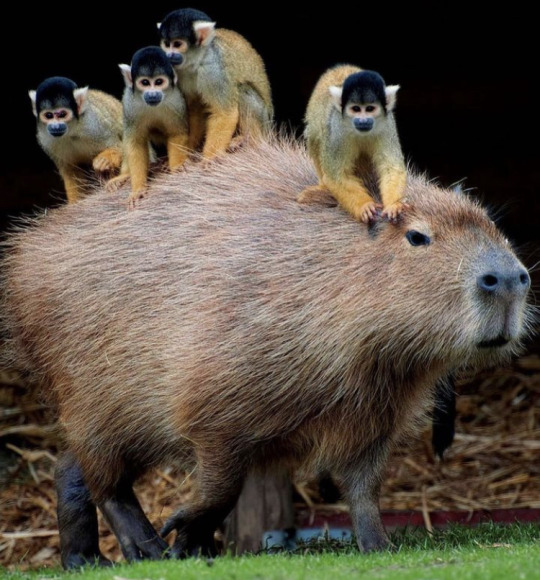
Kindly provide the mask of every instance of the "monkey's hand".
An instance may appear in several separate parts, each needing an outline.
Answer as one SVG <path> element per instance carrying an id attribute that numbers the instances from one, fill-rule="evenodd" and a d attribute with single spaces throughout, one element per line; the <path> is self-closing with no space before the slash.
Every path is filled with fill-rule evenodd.
<path id="1" fill-rule="evenodd" d="M 390 222 L 395 223 L 402 212 L 404 210 L 408 207 L 404 202 L 397 201 L 397 202 L 392 203 L 385 206 L 382 213 L 382 217 L 386 217 Z"/>
<path id="2" fill-rule="evenodd" d="M 326 207 L 335 207 L 338 203 L 328 190 L 320 186 L 311 186 L 304 189 L 297 197 L 297 202 L 301 204 L 310 205 L 320 205 Z"/>
<path id="3" fill-rule="evenodd" d="M 116 171 L 120 168 L 122 161 L 122 152 L 117 148 L 108 148 L 99 153 L 93 160 L 92 163 L 93 168 L 96 172 L 103 173 Z"/>
<path id="4" fill-rule="evenodd" d="M 227 153 L 232 153 L 237 151 L 247 144 L 248 140 L 248 136 L 243 134 L 233 137 L 227 148 Z"/>
<path id="5" fill-rule="evenodd" d="M 125 184 L 129 179 L 129 174 L 121 174 L 107 181 L 105 185 L 105 190 L 111 193 L 115 192 Z"/>
<path id="6" fill-rule="evenodd" d="M 368 223 L 376 219 L 379 210 L 381 206 L 373 201 L 368 201 L 358 207 L 354 209 L 352 213 L 355 218 L 364 223 Z"/>

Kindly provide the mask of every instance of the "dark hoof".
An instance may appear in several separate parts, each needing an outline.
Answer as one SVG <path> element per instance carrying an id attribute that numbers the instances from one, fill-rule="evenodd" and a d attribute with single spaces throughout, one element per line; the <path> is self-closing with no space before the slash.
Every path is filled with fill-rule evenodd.
<path id="1" fill-rule="evenodd" d="M 381 551 L 387 550 L 393 547 L 392 543 L 387 538 L 383 537 L 376 537 L 367 539 L 361 542 L 359 540 L 358 544 L 360 551 L 365 553 Z"/>
<path id="2" fill-rule="evenodd" d="M 62 564 L 65 570 L 70 570 L 77 569 L 85 566 L 98 567 L 108 567 L 113 565 L 113 563 L 102 555 L 98 554 L 89 556 L 85 556 L 79 553 L 74 553 L 62 558 Z"/>
<path id="3" fill-rule="evenodd" d="M 154 538 L 142 538 L 138 541 L 131 539 L 128 541 L 121 542 L 121 548 L 125 558 L 130 562 L 144 560 L 142 559 L 158 560 L 168 558 L 170 551 L 170 547 L 164 540 L 157 536 L 152 537 Z"/>

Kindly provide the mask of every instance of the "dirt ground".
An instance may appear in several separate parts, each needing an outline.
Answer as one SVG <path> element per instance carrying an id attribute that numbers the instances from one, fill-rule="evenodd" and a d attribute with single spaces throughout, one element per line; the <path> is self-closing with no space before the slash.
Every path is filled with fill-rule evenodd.
<path id="1" fill-rule="evenodd" d="M 488 510 L 504 508 L 540 508 L 540 348 L 535 347 L 508 367 L 484 372 L 476 376 L 462 378 L 458 383 L 458 415 L 455 441 L 442 462 L 435 457 L 431 448 L 431 429 L 428 425 L 419 438 L 395 452 L 390 461 L 381 498 L 381 510 L 421 510 L 427 515 L 434 510 Z M 32 390 L 26 387 L 16 374 L 3 371 L 0 376 L 0 515 L 0 565 L 12 570 L 59 564 L 59 543 L 55 518 L 56 503 L 53 478 L 56 455 L 55 427 L 44 408 L 36 401 Z M 158 528 L 173 510 L 191 494 L 191 481 L 186 475 L 167 468 L 149 474 L 137 484 L 136 490 L 152 523 Z M 347 509 L 344 504 L 324 505 L 315 480 L 296 480 L 295 485 L 296 505 L 316 514 L 319 509 L 342 511 Z M 101 521 L 101 544 L 104 554 L 113 560 L 122 559 L 115 538 Z"/>

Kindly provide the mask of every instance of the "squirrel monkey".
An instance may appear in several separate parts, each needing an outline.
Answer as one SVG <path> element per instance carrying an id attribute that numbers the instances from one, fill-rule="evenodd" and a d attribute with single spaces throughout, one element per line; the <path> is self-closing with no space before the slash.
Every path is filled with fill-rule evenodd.
<path id="1" fill-rule="evenodd" d="M 188 151 L 188 125 L 185 99 L 177 85 L 177 77 L 168 57 L 162 49 L 156 46 L 150 46 L 138 50 L 133 56 L 131 65 L 119 64 L 125 83 L 125 87 L 122 101 L 124 117 L 123 145 L 124 157 L 121 174 L 109 182 L 112 187 L 128 178 L 131 178 L 131 193 L 129 203 L 132 207 L 138 199 L 145 195 L 152 145 L 166 145 L 169 167 L 172 171 L 182 166 L 187 159 Z"/>
<path id="2" fill-rule="evenodd" d="M 168 14 L 158 26 L 162 45 L 177 73 L 179 85 L 186 96 L 190 127 L 189 146 L 195 151 L 204 139 L 202 154 L 205 160 L 224 153 L 229 148 L 247 138 L 256 138 L 270 127 L 273 117 L 273 109 L 270 86 L 263 60 L 247 40 L 233 30 L 215 29 L 215 24 L 205 13 L 198 10 L 188 8 L 174 11 Z"/>
<path id="3" fill-rule="evenodd" d="M 34 90 L 29 91 L 33 112 L 37 119 L 37 139 L 42 148 L 57 166 L 64 183 L 68 202 L 77 201 L 85 192 L 84 184 L 87 165 L 92 167 L 97 173 L 110 173 L 121 167 L 122 105 L 116 98 L 97 90 L 91 90 L 87 87 L 80 88 L 70 79 L 63 77 L 52 77 L 46 79 Z"/>
<path id="4" fill-rule="evenodd" d="M 319 185 L 307 188 L 298 195 L 299 203 L 308 203 L 322 194 L 321 190 L 329 190 L 342 207 L 358 220 L 366 223 L 375 217 L 379 206 L 368 190 L 370 183 L 377 188 L 383 205 L 382 215 L 394 222 L 404 208 L 403 195 L 406 183 L 406 168 L 393 114 L 399 85 L 386 86 L 382 78 L 378 73 L 350 65 L 340 65 L 327 70 L 319 80 L 308 103 L 305 119 L 305 134 L 309 154 L 313 160 L 319 179 Z"/>

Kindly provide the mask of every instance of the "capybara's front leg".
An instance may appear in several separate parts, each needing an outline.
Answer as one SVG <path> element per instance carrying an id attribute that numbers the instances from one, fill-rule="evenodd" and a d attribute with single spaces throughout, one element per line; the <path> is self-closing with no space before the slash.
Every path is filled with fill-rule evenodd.
<path id="1" fill-rule="evenodd" d="M 84 481 L 81 469 L 74 455 L 68 451 L 64 451 L 59 456 L 55 472 L 55 479 L 57 494 L 57 513 L 60 541 L 61 562 L 64 569 L 75 569 L 85 565 L 110 565 L 110 561 L 103 556 L 99 549 L 97 511 Z"/>
<path id="2" fill-rule="evenodd" d="M 98 504 L 106 520 L 119 542 L 124 557 L 129 561 L 135 561 L 145 559 L 160 559 L 166 556 L 169 549 L 168 545 L 157 533 L 145 515 L 132 489 L 131 482 L 123 481 L 118 486 L 114 496 L 109 498 Z"/>
<path id="3" fill-rule="evenodd" d="M 173 530 L 177 530 L 177 536 L 172 548 L 172 555 L 179 558 L 184 558 L 188 556 L 216 556 L 216 549 L 214 539 L 214 532 L 234 507 L 241 492 L 246 473 L 244 466 L 240 460 L 225 453 L 218 457 L 209 457 L 202 453 L 198 453 L 197 462 L 197 493 L 192 503 L 182 508 L 170 517 L 160 532 L 164 538 Z"/>
<path id="4" fill-rule="evenodd" d="M 360 551 L 367 552 L 387 548 L 391 545 L 382 522 L 379 507 L 379 496 L 382 477 L 386 464 L 388 453 L 388 443 L 385 437 L 380 437 L 371 444 L 361 455 L 351 461 L 341 472 L 344 491 L 350 506 L 353 528 Z"/>

